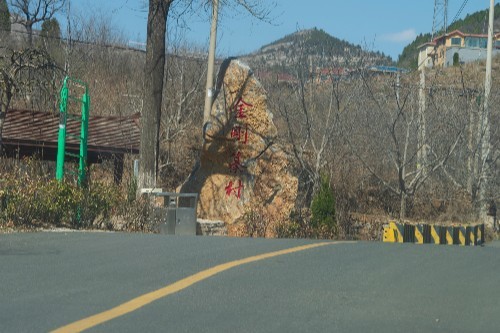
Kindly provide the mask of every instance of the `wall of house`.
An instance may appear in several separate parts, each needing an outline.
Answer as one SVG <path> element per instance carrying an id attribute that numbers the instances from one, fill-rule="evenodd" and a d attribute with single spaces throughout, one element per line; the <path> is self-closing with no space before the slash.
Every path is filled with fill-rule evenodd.
<path id="1" fill-rule="evenodd" d="M 431 56 L 430 58 L 430 53 L 433 52 L 434 48 L 433 46 L 427 46 L 427 47 L 420 49 L 418 57 L 418 68 L 421 69 L 424 67 L 430 68 L 433 66 L 433 62 Z"/>
<path id="2" fill-rule="evenodd" d="M 463 63 L 467 63 L 475 61 L 482 60 L 486 59 L 487 53 L 487 49 L 475 48 L 448 47 L 446 51 L 446 58 L 444 63 L 444 67 L 448 67 L 453 66 L 453 57 L 455 53 L 459 53 L 459 61 Z M 493 56 L 500 54 L 500 50 L 496 49 L 493 49 Z"/>
<path id="3" fill-rule="evenodd" d="M 447 50 L 447 48 L 445 44 L 441 44 L 436 47 L 436 56 L 434 66 L 437 67 L 443 67 L 445 64 L 445 57 Z"/>

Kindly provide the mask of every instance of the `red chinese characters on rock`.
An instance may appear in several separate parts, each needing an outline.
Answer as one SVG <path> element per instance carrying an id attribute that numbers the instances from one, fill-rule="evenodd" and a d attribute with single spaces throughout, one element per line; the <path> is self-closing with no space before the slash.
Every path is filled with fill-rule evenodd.
<path id="1" fill-rule="evenodd" d="M 231 130 L 230 135 L 231 139 L 235 139 L 237 143 L 244 144 L 248 144 L 248 126 L 237 123 Z M 237 122 L 241 119 L 247 118 L 247 113 L 253 105 L 244 101 L 241 97 L 240 97 L 234 107 L 234 110 Z M 237 181 L 238 186 L 236 186 L 236 183 L 231 180 L 225 188 L 226 196 L 231 197 L 229 196 L 233 195 L 238 199 L 240 199 L 242 195 L 244 186 L 239 178 Z M 232 160 L 229 164 L 229 172 L 236 174 L 243 170 L 243 166 L 241 162 L 241 151 L 237 151 L 231 154 Z"/>
<path id="2" fill-rule="evenodd" d="M 233 184 L 233 181 L 230 181 L 228 185 L 225 187 L 226 195 L 228 196 L 235 195 L 237 199 L 240 199 L 241 197 L 242 192 L 243 188 L 243 184 L 242 184 L 241 180 L 238 180 L 238 186 L 234 186 L 237 184 Z"/>
<path id="3" fill-rule="evenodd" d="M 243 167 L 241 163 L 241 152 L 239 151 L 235 152 L 237 153 L 232 154 L 233 158 L 233 161 L 229 164 L 229 168 L 232 173 L 237 173 L 237 172 L 242 170 Z"/>
<path id="4" fill-rule="evenodd" d="M 253 107 L 253 105 L 245 102 L 241 97 L 236 104 L 235 106 L 236 118 L 239 119 L 246 118 L 246 113 L 248 110 L 246 109 Z"/>
<path id="5" fill-rule="evenodd" d="M 231 138 L 234 139 L 235 139 L 243 144 L 247 144 L 248 140 L 248 130 L 247 126 L 243 127 L 239 125 L 237 125 L 233 127 L 231 131 Z"/>

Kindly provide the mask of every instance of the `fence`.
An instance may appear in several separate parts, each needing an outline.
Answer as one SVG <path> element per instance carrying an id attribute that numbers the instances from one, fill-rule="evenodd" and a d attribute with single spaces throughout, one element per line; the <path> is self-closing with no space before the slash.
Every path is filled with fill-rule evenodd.
<path id="1" fill-rule="evenodd" d="M 384 226 L 383 238 L 383 242 L 405 243 L 426 244 L 456 245 L 471 246 L 482 245 L 485 241 L 484 224 L 468 225 L 441 226 L 425 224 L 402 224 L 390 222 L 388 226 Z"/>

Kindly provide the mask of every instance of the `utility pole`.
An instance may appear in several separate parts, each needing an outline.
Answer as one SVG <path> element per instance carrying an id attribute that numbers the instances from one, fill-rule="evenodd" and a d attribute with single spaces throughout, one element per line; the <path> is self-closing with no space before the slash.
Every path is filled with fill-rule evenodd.
<path id="1" fill-rule="evenodd" d="M 203 120 L 204 125 L 208 122 L 211 114 L 212 102 L 213 97 L 214 93 L 213 89 L 214 79 L 214 66 L 215 58 L 216 42 L 217 32 L 218 10 L 218 0 L 212 0 L 212 17 L 210 35 L 209 49 L 208 58 L 207 79 L 206 84 L 206 92 L 204 109 Z"/>
<path id="2" fill-rule="evenodd" d="M 480 207 L 479 216 L 480 220 L 486 222 L 488 215 L 488 204 L 487 200 L 489 183 L 489 178 L 490 141 L 490 117 L 489 98 L 491 89 L 492 63 L 493 30 L 494 14 L 494 0 L 490 0 L 489 18 L 488 27 L 487 57 L 486 64 L 485 87 L 484 104 L 481 119 L 481 131 L 482 135 L 481 142 L 481 169 L 479 195 L 479 203 Z"/>

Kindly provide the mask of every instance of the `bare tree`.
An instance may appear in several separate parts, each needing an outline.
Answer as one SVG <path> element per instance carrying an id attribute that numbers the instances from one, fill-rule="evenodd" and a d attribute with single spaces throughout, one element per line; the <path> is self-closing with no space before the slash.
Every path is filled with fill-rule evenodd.
<path id="1" fill-rule="evenodd" d="M 51 80 L 53 74 L 58 68 L 47 53 L 43 51 L 32 49 L 25 49 L 27 50 L 17 51 L 7 50 L 7 54 L 0 57 L 0 148 L 2 145 L 2 132 L 6 116 L 11 104 L 12 100 L 16 93 L 21 92 L 25 94 L 33 90 L 35 86 L 40 86 L 51 85 L 47 81 Z M 33 74 L 37 73 L 38 75 L 21 75 L 22 73 L 28 71 Z"/>
<path id="2" fill-rule="evenodd" d="M 349 78 L 349 68 L 361 67 L 362 59 L 343 55 L 333 48 L 329 48 L 324 44 L 322 54 L 311 54 L 307 45 L 310 31 L 301 32 L 290 48 L 282 68 L 290 72 L 286 73 L 276 73 L 264 80 L 269 96 L 271 108 L 279 113 L 282 117 L 276 120 L 285 133 L 282 138 L 295 160 L 300 180 L 300 191 L 303 200 L 301 205 L 309 206 L 313 195 L 320 186 L 322 173 L 331 174 L 334 169 L 333 165 L 341 150 L 341 136 L 340 115 L 348 110 L 357 94 L 356 86 L 360 83 Z"/>
<path id="3" fill-rule="evenodd" d="M 199 110 L 204 96 L 202 84 L 206 74 L 206 59 L 196 48 L 188 46 L 176 47 L 169 52 L 167 57 L 168 67 L 166 72 L 163 107 L 164 111 L 161 118 L 161 126 L 160 139 L 161 149 L 159 171 L 159 177 L 163 180 L 162 185 L 174 189 L 187 175 L 192 169 L 194 154 L 186 154 L 189 149 L 179 149 L 179 147 L 193 147 L 199 144 L 202 131 L 202 115 Z"/>
<path id="4" fill-rule="evenodd" d="M 66 0 L 9 0 L 10 5 L 14 19 L 14 22 L 22 25 L 26 28 L 28 36 L 28 44 L 31 48 L 33 44 L 33 27 L 37 24 L 53 18 L 56 13 L 62 10 L 65 4 Z"/>
<path id="5" fill-rule="evenodd" d="M 446 94 L 450 97 L 445 103 L 453 106 L 455 114 L 460 114 L 462 118 L 461 122 L 466 124 L 466 132 L 456 157 L 443 167 L 444 174 L 457 190 L 462 191 L 468 195 L 475 217 L 478 218 L 481 208 L 485 203 L 480 201 L 479 191 L 486 181 L 490 182 L 490 190 L 486 194 L 487 205 L 498 200 L 498 180 L 499 170 L 496 166 L 499 161 L 499 144 L 498 127 L 499 113 L 495 105 L 498 105 L 498 94 L 491 94 L 491 130 L 490 135 L 491 145 L 488 159 L 481 158 L 485 133 L 483 123 L 482 85 L 477 81 L 478 65 L 463 67 L 457 69 L 460 82 L 460 86 L 455 93 L 451 91 Z M 435 104 L 444 104 L 441 96 L 436 96 L 440 101 Z M 491 174 L 488 179 L 484 176 L 487 170 Z M 497 82 L 493 82 L 496 88 Z"/>
<path id="6" fill-rule="evenodd" d="M 354 154 L 358 157 L 369 172 L 378 179 L 381 184 L 400 198 L 399 217 L 403 220 L 407 215 L 407 209 L 408 200 L 412 200 L 417 192 L 430 178 L 437 171 L 444 167 L 451 157 L 462 137 L 465 125 L 454 120 L 453 107 L 449 107 L 443 103 L 436 104 L 425 109 L 427 122 L 426 135 L 424 139 L 420 134 L 420 119 L 422 110 L 418 96 L 420 85 L 411 83 L 415 80 L 411 75 L 401 86 L 395 83 L 393 78 L 371 77 L 363 74 L 364 90 L 359 92 L 364 95 L 363 102 L 357 109 L 353 120 L 347 133 L 352 133 L 348 140 Z M 418 157 L 424 146 L 428 154 L 425 167 L 420 166 Z M 361 141 L 355 137 L 363 132 Z"/>
<path id="7" fill-rule="evenodd" d="M 92 99 L 92 114 L 97 115 L 127 115 L 142 111 L 142 93 L 144 74 L 145 55 L 143 51 L 129 48 L 123 33 L 116 29 L 104 15 L 87 16 L 83 15 L 73 15 L 71 23 L 72 28 L 71 37 L 65 40 L 72 45 L 67 52 L 59 52 L 57 59 L 61 59 L 61 64 L 66 64 L 70 75 L 88 83 Z"/>

